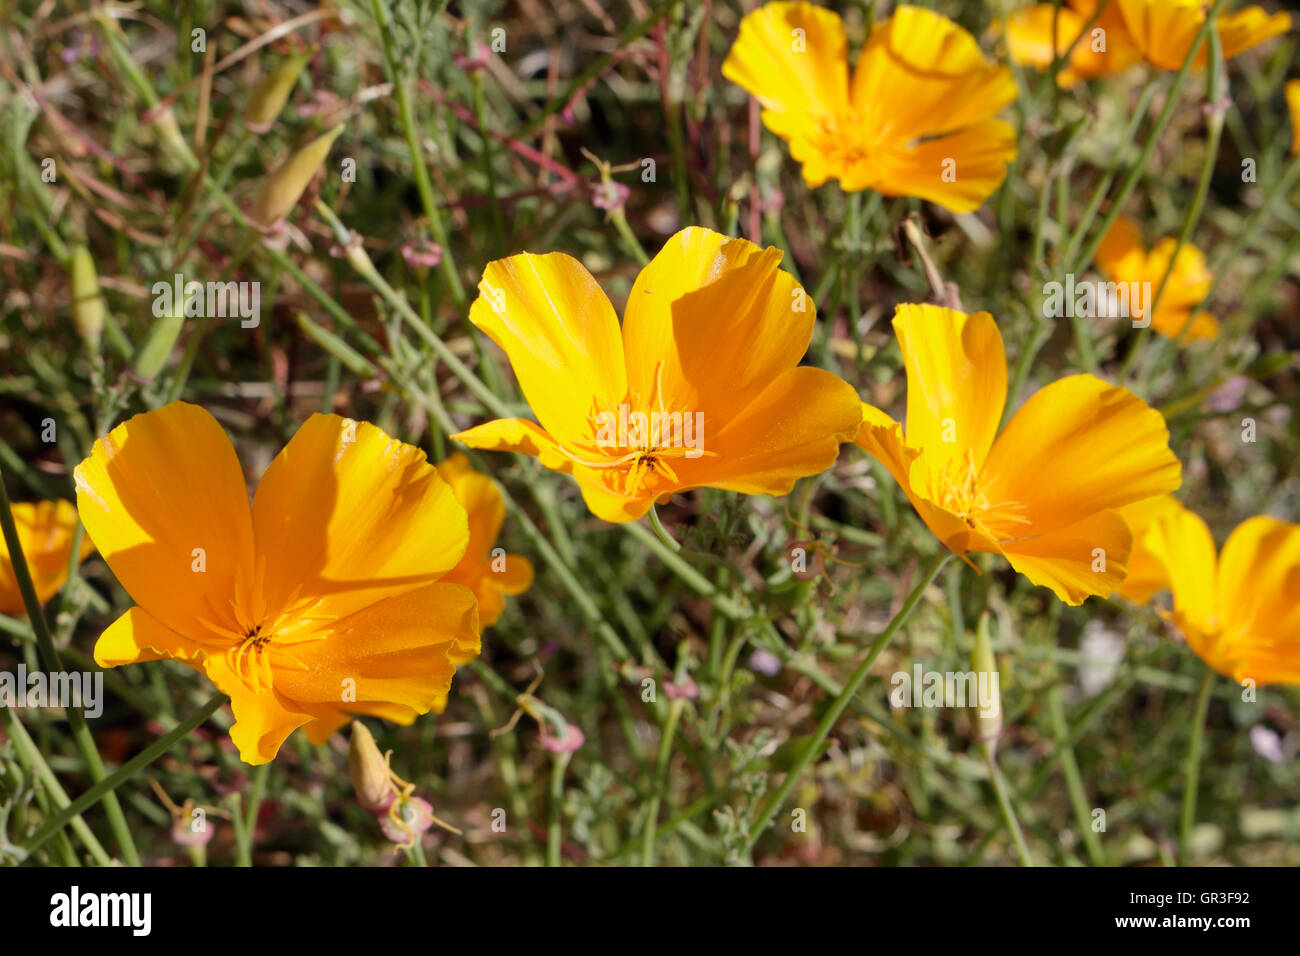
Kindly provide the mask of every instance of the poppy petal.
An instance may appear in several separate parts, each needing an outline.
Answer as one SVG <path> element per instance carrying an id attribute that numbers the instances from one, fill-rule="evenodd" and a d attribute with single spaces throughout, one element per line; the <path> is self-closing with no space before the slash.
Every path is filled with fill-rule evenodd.
<path id="1" fill-rule="evenodd" d="M 247 489 L 233 446 L 214 417 L 199 406 L 177 402 L 133 417 L 96 442 L 91 454 L 75 469 L 78 509 L 89 536 L 129 595 L 167 628 L 198 640 L 211 635 L 203 620 L 235 630 L 239 626 L 230 599 L 236 592 L 237 575 L 253 566 L 254 545 Z"/>
<path id="2" fill-rule="evenodd" d="M 1167 445 L 1169 434 L 1163 416 L 1132 393 L 1089 375 L 1075 375 L 1053 382 L 1036 393 L 1016 412 L 995 442 L 984 465 L 981 486 L 992 500 L 1019 505 L 1023 518 L 1040 533 L 1068 528 L 1094 514 L 1177 489 L 1181 481 L 1181 466 Z M 1008 538 L 1017 536 L 1014 523 L 1006 529 Z"/>
<path id="3" fill-rule="evenodd" d="M 525 253 L 489 263 L 479 284 L 480 294 L 471 307 L 470 320 L 505 351 L 527 401 L 546 430 L 564 442 L 590 438 L 593 397 L 602 404 L 613 405 L 623 400 L 627 390 L 624 356 L 618 321 L 610 302 L 585 267 L 575 259 L 562 253 L 535 255 Z"/>
<path id="4" fill-rule="evenodd" d="M 375 426 L 332 415 L 313 414 L 271 463 L 257 489 L 253 510 L 258 552 L 264 565 L 264 597 L 269 611 L 286 611 L 299 600 L 320 600 L 313 614 L 343 617 L 387 597 L 427 585 L 455 566 L 463 554 L 468 540 L 467 513 L 420 449 L 392 439 Z"/>

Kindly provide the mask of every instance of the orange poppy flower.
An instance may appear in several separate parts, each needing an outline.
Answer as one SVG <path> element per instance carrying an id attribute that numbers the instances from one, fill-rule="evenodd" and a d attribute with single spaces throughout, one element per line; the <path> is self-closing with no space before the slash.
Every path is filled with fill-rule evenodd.
<path id="1" fill-rule="evenodd" d="M 474 596 L 467 588 L 438 580 L 458 564 L 468 543 L 467 513 L 420 450 L 392 439 L 372 425 L 329 415 L 313 415 L 274 459 L 260 482 L 251 505 L 235 450 L 217 421 L 201 407 L 178 402 L 132 418 L 101 439 L 75 471 L 79 511 L 88 533 L 127 592 L 138 602 L 104 631 L 94 649 L 101 667 L 169 658 L 204 672 L 231 701 L 236 721 L 230 733 L 245 763 L 267 763 L 294 730 L 303 726 L 312 742 L 322 742 L 354 712 L 410 724 L 418 713 L 443 710 L 455 668 L 479 653 L 479 626 Z"/>
<path id="2" fill-rule="evenodd" d="M 1090 595 L 1110 595 L 1125 578 L 1132 540 L 1128 526 L 1114 508 L 1177 488 L 1181 479 L 1181 467 L 1167 445 L 1168 431 L 1162 416 L 1130 392 L 1089 375 L 1068 376 L 1045 387 L 1028 399 L 998 434 L 1006 397 L 1006 359 L 997 325 L 988 313 L 967 314 L 931 305 L 899 305 L 893 323 L 904 358 L 908 385 L 905 428 L 880 410 L 865 404 L 857 444 L 886 466 L 927 525 L 951 552 L 963 556 L 969 551 L 1001 554 L 1033 583 L 1050 588 L 1061 600 L 1076 606 Z"/>
<path id="3" fill-rule="evenodd" d="M 1208 269 L 1204 252 L 1186 242 L 1179 251 L 1156 312 L 1151 318 L 1151 328 L 1170 339 L 1177 339 L 1190 321 L 1191 326 L 1183 337 L 1188 341 L 1213 339 L 1218 335 L 1219 323 L 1213 315 L 1196 309 L 1213 285 L 1213 275 Z M 1137 225 L 1129 217 L 1120 216 L 1111 226 L 1098 249 L 1096 259 L 1098 267 L 1109 280 L 1118 283 L 1148 283 L 1152 304 L 1177 243 L 1174 237 L 1162 238 L 1148 253 L 1143 247 Z"/>
<path id="4" fill-rule="evenodd" d="M 1134 600 L 1149 599 L 1158 589 L 1172 591 L 1173 611 L 1162 613 L 1182 631 L 1191 649 L 1214 670 L 1239 682 L 1250 680 L 1257 686 L 1273 683 L 1300 684 L 1300 526 L 1261 515 L 1246 520 L 1231 533 L 1217 558 L 1212 534 L 1202 518 L 1179 505 L 1157 504 L 1144 524 L 1137 517 L 1134 529 L 1155 587 L 1134 590 Z"/>
<path id="5" fill-rule="evenodd" d="M 1202 0 L 1113 0 L 1121 11 L 1131 41 L 1147 61 L 1170 72 L 1180 70 L 1206 18 L 1211 4 Z M 1251 6 L 1217 17 L 1215 27 L 1219 36 L 1224 60 L 1229 59 L 1289 30 L 1292 22 L 1288 13 L 1270 14 L 1258 6 Z M 1209 42 L 1203 42 L 1193 65 L 1202 67 L 1208 62 L 1210 51 Z"/>
<path id="6" fill-rule="evenodd" d="M 828 371 L 798 365 L 810 342 L 814 321 L 813 303 L 794 279 L 778 268 L 782 252 L 694 226 L 674 235 L 633 284 L 621 330 L 613 308 L 585 267 L 563 253 L 516 255 L 487 265 L 469 319 L 505 350 L 524 394 L 541 424 L 522 419 L 495 420 L 452 436 L 470 447 L 532 454 L 547 468 L 573 475 L 591 512 L 608 522 L 633 522 L 675 492 L 708 486 L 750 494 L 786 495 L 797 478 L 826 470 L 837 459 L 839 443 L 852 440 L 861 418 L 855 389 Z"/>
<path id="7" fill-rule="evenodd" d="M 1058 86 L 1069 87 L 1088 79 L 1120 73 L 1143 58 L 1131 40 L 1118 5 L 1104 0 L 1068 0 L 1058 8 L 1054 4 L 1044 3 L 1019 10 L 1008 19 L 1006 37 L 1009 55 L 1013 62 L 1042 69 L 1048 69 L 1056 56 L 1071 51 L 1068 61 L 1057 74 Z M 1105 8 L 1094 22 L 1099 4 Z M 1055 46 L 1053 40 L 1053 23 L 1056 23 Z M 1080 37 L 1087 27 L 1087 35 Z"/>
<path id="8" fill-rule="evenodd" d="M 11 510 L 21 546 L 39 600 L 44 603 L 60 590 L 66 581 L 73 539 L 78 523 L 76 510 L 70 501 L 59 500 L 12 504 Z M 24 615 L 25 608 L 5 539 L 0 535 L 0 615 Z M 83 538 L 78 560 L 83 560 L 94 551 L 94 544 L 87 538 Z"/>
<path id="9" fill-rule="evenodd" d="M 505 518 L 505 502 L 493 479 L 473 469 L 465 455 L 456 453 L 436 466 L 439 473 L 468 513 L 468 543 L 462 560 L 441 580 L 467 586 L 476 596 L 481 627 L 494 625 L 504 610 L 504 596 L 521 594 L 531 586 L 535 571 L 528 559 L 493 548 Z"/>
<path id="10" fill-rule="evenodd" d="M 747 15 L 722 69 L 724 75 L 756 97 L 763 106 L 763 125 L 786 142 L 812 188 L 835 177 L 846 192 L 870 189 L 888 195 L 925 198 L 958 213 L 975 210 L 999 187 L 1016 152 L 1014 129 L 994 116 L 1018 95 L 1010 70 L 986 60 L 973 36 L 946 18 L 925 8 L 903 5 L 874 27 L 850 79 L 845 31 L 838 15 L 807 3 L 773 2 Z"/>

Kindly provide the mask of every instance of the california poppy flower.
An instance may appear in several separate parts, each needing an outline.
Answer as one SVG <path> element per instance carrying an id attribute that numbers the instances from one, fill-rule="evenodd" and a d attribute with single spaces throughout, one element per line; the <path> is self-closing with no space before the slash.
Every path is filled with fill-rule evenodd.
<path id="1" fill-rule="evenodd" d="M 1147 61 L 1160 68 L 1171 71 L 1180 70 L 1206 18 L 1211 4 L 1202 0 L 1114 0 L 1122 14 L 1129 39 Z M 1289 13 L 1270 14 L 1258 6 L 1250 6 L 1217 17 L 1215 24 L 1224 59 L 1229 59 L 1289 30 L 1291 25 Z M 1209 61 L 1209 42 L 1203 42 L 1193 64 L 1202 67 Z"/>
<path id="2" fill-rule="evenodd" d="M 1157 568 L 1173 598 L 1173 611 L 1163 612 L 1182 632 L 1192 650 L 1215 671 L 1240 682 L 1250 679 L 1258 686 L 1273 683 L 1300 684 L 1300 526 L 1261 515 L 1246 520 L 1231 533 L 1217 558 L 1213 538 L 1204 520 L 1186 508 L 1166 508 L 1141 529 L 1141 543 L 1153 568 Z"/>
<path id="3" fill-rule="evenodd" d="M 439 580 L 461 560 L 469 537 L 465 510 L 420 450 L 392 439 L 372 425 L 319 413 L 308 420 L 267 468 L 251 505 L 238 459 L 220 424 L 201 407 L 177 402 L 132 418 L 101 439 L 75 471 L 80 517 L 107 564 L 137 603 L 109 626 L 96 643 L 95 660 L 105 667 L 169 657 L 204 673 L 230 698 L 236 721 L 230 732 L 244 762 L 267 763 L 294 730 L 303 726 L 312 742 L 321 742 L 356 712 L 408 724 L 420 713 L 443 710 L 454 669 L 479 653 L 479 626 L 474 596 L 468 588 Z"/>
<path id="4" fill-rule="evenodd" d="M 1187 510 L 1171 495 L 1165 494 L 1126 505 L 1117 510 L 1129 525 L 1133 538 L 1133 545 L 1128 566 L 1128 575 L 1118 590 L 1120 597 L 1135 603 L 1146 603 L 1159 592 L 1168 589 L 1170 585 L 1168 573 L 1163 560 L 1148 547 L 1147 538 L 1157 522 L 1180 515 Z"/>
<path id="5" fill-rule="evenodd" d="M 534 574 L 533 567 L 527 558 L 494 547 L 505 517 L 505 502 L 493 479 L 473 469 L 465 455 L 456 453 L 437 465 L 438 473 L 449 486 L 468 514 L 468 542 L 464 555 L 455 568 L 441 579 L 446 582 L 461 584 L 473 591 L 478 603 L 479 620 L 482 627 L 492 626 L 499 619 L 504 609 L 504 595 L 519 595 L 530 587 Z"/>
<path id="6" fill-rule="evenodd" d="M 1047 69 L 1058 55 L 1070 54 L 1057 76 L 1058 86 L 1069 87 L 1089 79 L 1119 73 L 1141 60 L 1141 55 L 1130 38 L 1118 5 L 1108 0 L 1067 0 L 1059 8 L 1053 3 L 1042 3 L 1017 11 L 1008 18 L 1006 36 L 1009 57 L 1017 64 Z M 1097 17 L 1098 6 L 1103 9 Z"/>
<path id="7" fill-rule="evenodd" d="M 902 427 L 881 410 L 865 404 L 857 444 L 886 466 L 927 525 L 949 550 L 960 556 L 972 551 L 1000 554 L 1033 583 L 1050 588 L 1063 602 L 1078 605 L 1089 595 L 1110 595 L 1125 578 L 1132 540 L 1128 526 L 1114 508 L 1177 488 L 1181 479 L 1180 464 L 1167 446 L 1168 431 L 1162 416 L 1130 392 L 1089 375 L 1071 376 L 1049 384 L 1027 400 L 998 434 L 1006 397 L 1006 362 L 997 326 L 989 313 L 966 314 L 934 305 L 898 305 L 893 323 L 903 355 L 907 378 L 906 422 Z"/>
<path id="8" fill-rule="evenodd" d="M 778 268 L 783 253 L 694 226 L 677 233 L 634 281 L 621 330 L 612 306 L 584 266 L 564 253 L 520 254 L 487 265 L 469 319 L 505 350 L 524 394 L 539 420 L 506 419 L 489 422 L 452 436 L 470 447 L 532 454 L 547 468 L 574 476 L 590 511 L 607 522 L 628 522 L 642 517 L 656 501 L 694 487 L 711 487 L 753 494 L 786 495 L 798 477 L 820 473 L 835 463 L 840 443 L 852 440 L 861 418 L 855 389 L 828 371 L 798 365 L 810 342 L 815 317 L 812 302 L 793 277 Z"/>
<path id="9" fill-rule="evenodd" d="M 66 581 L 73 540 L 78 523 L 76 509 L 68 500 L 12 504 L 11 510 L 20 543 L 39 601 L 44 603 L 60 590 Z M 25 608 L 5 539 L 0 535 L 0 615 L 23 615 Z M 82 561 L 95 549 L 89 538 L 83 538 L 79 557 Z"/>
<path id="10" fill-rule="evenodd" d="M 807 3 L 773 2 L 747 15 L 722 69 L 724 75 L 756 97 L 763 107 L 762 120 L 769 130 L 788 143 L 808 185 L 815 187 L 834 177 L 845 191 L 872 189 L 889 196 L 915 196 L 960 213 L 976 209 L 999 187 L 1017 150 L 1012 126 L 993 117 L 1018 95 L 1010 70 L 986 60 L 973 36 L 946 18 L 925 8 L 903 5 L 874 26 L 850 79 L 845 31 L 839 15 Z"/>
<path id="11" fill-rule="evenodd" d="M 1181 336 L 1188 341 L 1212 339 L 1218 335 L 1218 321 L 1212 314 L 1196 310 L 1213 285 L 1213 276 L 1207 267 L 1205 253 L 1186 242 L 1179 251 L 1155 313 L 1151 318 L 1150 327 L 1171 340 Z M 1111 226 L 1098 249 L 1096 259 L 1098 267 L 1109 280 L 1119 283 L 1149 284 L 1148 309 L 1154 300 L 1178 242 L 1172 237 L 1162 238 L 1148 253 L 1143 247 L 1138 228 L 1131 219 L 1121 216 Z M 1184 335 L 1182 331 L 1190 321 L 1190 327 Z"/>

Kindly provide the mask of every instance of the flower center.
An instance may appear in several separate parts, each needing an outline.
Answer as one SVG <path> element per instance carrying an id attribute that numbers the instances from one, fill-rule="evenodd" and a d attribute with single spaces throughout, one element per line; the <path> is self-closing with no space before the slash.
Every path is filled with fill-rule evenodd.
<path id="1" fill-rule="evenodd" d="M 930 498 L 936 505 L 960 517 L 971 530 L 994 542 L 1010 540 L 1008 525 L 1027 525 L 1031 522 L 1023 513 L 1025 505 L 1015 501 L 990 501 L 989 491 L 998 481 L 997 477 L 981 476 L 975 465 L 973 450 L 967 449 L 963 457 L 950 459 L 941 467 L 930 471 Z"/>
<path id="2" fill-rule="evenodd" d="M 647 402 L 631 391 L 618 406 L 613 407 L 593 400 L 592 411 L 587 420 L 594 437 L 569 440 L 568 445 L 578 446 L 576 452 L 560 444 L 559 451 L 570 459 L 589 468 L 623 472 L 622 493 L 629 497 L 639 496 L 644 486 L 652 484 L 665 491 L 679 483 L 678 476 L 669 461 L 686 457 L 694 450 L 695 458 L 708 453 L 691 444 L 690 435 L 695 420 L 689 412 L 669 413 L 665 406 L 662 391 L 663 361 L 656 367 L 653 392 Z"/>

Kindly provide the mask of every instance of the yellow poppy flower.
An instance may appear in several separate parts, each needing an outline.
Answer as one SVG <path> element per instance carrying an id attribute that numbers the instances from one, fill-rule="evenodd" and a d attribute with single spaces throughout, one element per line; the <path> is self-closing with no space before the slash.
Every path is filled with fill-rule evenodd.
<path id="1" fill-rule="evenodd" d="M 44 603 L 61 589 L 66 580 L 72 543 L 78 522 L 76 510 L 70 501 L 60 500 L 15 504 L 10 507 L 22 549 L 39 601 Z M 0 615 L 23 615 L 26 611 L 5 539 L 0 535 Z M 83 537 L 79 560 L 84 560 L 94 549 L 93 542 Z"/>
<path id="2" fill-rule="evenodd" d="M 1157 522 L 1182 514 L 1187 510 L 1171 495 L 1161 495 L 1133 503 L 1117 509 L 1130 528 L 1133 538 L 1133 545 L 1128 564 L 1128 575 L 1118 590 L 1120 597 L 1135 603 L 1146 603 L 1160 591 L 1168 590 L 1170 586 L 1169 576 L 1163 561 L 1148 546 L 1147 539 Z"/>
<path id="3" fill-rule="evenodd" d="M 1286 82 L 1284 89 L 1289 111 L 1293 136 L 1291 150 L 1292 155 L 1300 155 L 1300 78 Z"/>
<path id="4" fill-rule="evenodd" d="M 977 209 L 1002 182 L 1016 151 L 1014 129 L 994 116 L 1018 94 L 1010 71 L 985 59 L 975 39 L 953 22 L 930 10 L 904 5 L 874 27 L 850 80 L 845 31 L 838 15 L 807 3 L 773 2 L 747 15 L 722 69 L 724 75 L 756 97 L 763 107 L 762 119 L 767 128 L 789 144 L 808 184 L 814 188 L 835 177 L 845 191 L 871 189 L 890 196 L 915 196 L 960 213 Z"/>
<path id="5" fill-rule="evenodd" d="M 499 619 L 504 609 L 504 595 L 519 595 L 530 587 L 534 574 L 532 565 L 526 558 L 493 548 L 505 518 L 505 502 L 493 479 L 471 468 L 467 456 L 457 453 L 437 465 L 438 472 L 468 513 L 468 544 L 461 560 L 442 580 L 468 587 L 476 596 L 481 627 L 491 626 Z"/>
<path id="6" fill-rule="evenodd" d="M 459 563 L 468 540 L 466 511 L 420 450 L 392 439 L 376 427 L 331 415 L 313 415 L 270 464 L 251 504 L 235 450 L 214 417 L 197 406 L 178 402 L 132 418 L 95 443 L 92 454 L 75 469 L 79 511 L 88 533 L 123 587 L 138 602 L 101 634 L 94 657 L 102 667 L 169 658 L 205 673 L 231 700 L 236 722 L 229 732 L 244 762 L 267 763 L 294 730 L 303 726 L 312 742 L 322 742 L 356 712 L 409 724 L 419 713 L 443 710 L 453 672 L 479 652 L 479 628 L 474 596 L 467 588 L 438 580 Z"/>
<path id="7" fill-rule="evenodd" d="M 1185 341 L 1207 340 L 1217 337 L 1219 325 L 1214 315 L 1196 309 L 1213 286 L 1213 276 L 1207 267 L 1205 254 L 1187 242 L 1180 250 L 1156 312 L 1151 318 L 1151 328 L 1170 339 L 1177 339 L 1189 321 L 1191 326 L 1183 337 Z M 1173 237 L 1162 238 L 1148 253 L 1143 247 L 1138 228 L 1131 219 L 1121 216 L 1111 226 L 1098 249 L 1096 260 L 1099 270 L 1111 281 L 1118 283 L 1150 283 L 1148 308 L 1158 292 L 1177 242 Z"/>
<path id="8" fill-rule="evenodd" d="M 1173 596 L 1173 613 L 1164 612 L 1184 634 L 1191 649 L 1214 670 L 1239 682 L 1250 679 L 1258 686 L 1271 683 L 1300 684 L 1300 526 L 1261 515 L 1248 519 L 1233 530 L 1217 559 L 1212 535 L 1202 518 L 1179 506 L 1151 522 L 1143 534 L 1143 545 L 1153 563 L 1161 566 Z"/>
<path id="9" fill-rule="evenodd" d="M 948 549 L 961 556 L 971 551 L 1001 554 L 1033 583 L 1050 588 L 1062 601 L 1077 605 L 1090 595 L 1110 595 L 1124 579 L 1132 541 L 1129 528 L 1114 508 L 1175 489 L 1181 481 L 1180 464 L 1167 446 L 1168 431 L 1162 416 L 1131 393 L 1090 375 L 1074 375 L 1048 385 L 1027 400 L 998 435 L 1006 397 L 1006 359 L 997 326 L 989 313 L 966 314 L 934 305 L 898 305 L 894 322 L 908 377 L 905 429 L 880 410 L 865 404 L 857 444 L 884 464 L 904 490 L 924 521 Z"/>
<path id="10" fill-rule="evenodd" d="M 1066 88 L 1088 79 L 1119 73 L 1143 59 L 1130 38 L 1118 5 L 1107 0 L 1101 0 L 1104 9 L 1094 22 L 1099 0 L 1069 0 L 1058 9 L 1053 3 L 1043 3 L 1017 11 L 1007 20 L 1006 37 L 1009 55 L 1013 62 L 1042 69 L 1049 68 L 1056 55 L 1071 51 L 1068 60 L 1057 75 L 1058 85 Z M 1053 45 L 1053 22 L 1056 26 L 1056 41 Z M 1089 32 L 1075 43 L 1087 26 Z"/>
<path id="11" fill-rule="evenodd" d="M 1211 4 L 1202 0 L 1115 0 L 1122 14 L 1131 41 L 1147 61 L 1165 70 L 1176 71 L 1181 68 L 1194 41 L 1204 22 Z M 1267 40 L 1287 32 L 1291 25 L 1290 15 L 1281 12 L 1270 15 L 1260 7 L 1252 6 L 1217 17 L 1216 25 L 1224 59 L 1229 59 Z M 1193 64 L 1202 67 L 1209 61 L 1209 42 L 1203 42 Z"/>
<path id="12" fill-rule="evenodd" d="M 677 233 L 637 277 L 630 294 L 621 331 L 614 309 L 585 267 L 563 253 L 516 255 L 487 265 L 469 319 L 505 350 L 524 394 L 541 424 L 522 419 L 495 420 L 452 436 L 470 447 L 532 454 L 548 469 L 573 475 L 591 512 L 608 522 L 629 522 L 646 514 L 654 502 L 695 487 L 711 487 L 751 494 L 785 495 L 799 477 L 823 472 L 836 461 L 839 443 L 851 441 L 861 419 L 855 390 L 827 371 L 798 365 L 810 342 L 814 323 L 814 305 L 792 276 L 778 268 L 783 253 L 695 226 Z"/>

